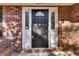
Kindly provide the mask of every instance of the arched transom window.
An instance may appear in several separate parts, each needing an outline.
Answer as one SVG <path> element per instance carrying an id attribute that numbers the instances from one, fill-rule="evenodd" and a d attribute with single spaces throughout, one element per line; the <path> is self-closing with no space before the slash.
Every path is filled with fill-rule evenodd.
<path id="1" fill-rule="evenodd" d="M 43 12 L 39 11 L 34 15 L 37 16 L 45 16 Z"/>

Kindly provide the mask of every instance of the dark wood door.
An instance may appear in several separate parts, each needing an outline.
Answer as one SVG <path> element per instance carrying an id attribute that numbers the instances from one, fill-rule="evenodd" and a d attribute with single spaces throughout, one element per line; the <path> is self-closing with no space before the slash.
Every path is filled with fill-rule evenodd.
<path id="1" fill-rule="evenodd" d="M 37 9 L 33 9 L 32 12 L 32 48 L 48 48 L 48 9 L 41 9 L 43 10 L 39 9 L 35 10 Z"/>

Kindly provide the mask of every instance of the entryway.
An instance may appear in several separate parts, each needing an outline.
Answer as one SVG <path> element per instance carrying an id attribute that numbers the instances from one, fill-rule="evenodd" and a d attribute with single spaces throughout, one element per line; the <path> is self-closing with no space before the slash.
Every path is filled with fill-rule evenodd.
<path id="1" fill-rule="evenodd" d="M 53 48 L 58 46 L 57 43 L 58 39 L 57 35 L 58 23 L 58 11 L 57 7 L 51 7 L 53 8 L 49 7 L 23 7 L 22 10 L 22 48 L 52 48 L 53 46 Z"/>

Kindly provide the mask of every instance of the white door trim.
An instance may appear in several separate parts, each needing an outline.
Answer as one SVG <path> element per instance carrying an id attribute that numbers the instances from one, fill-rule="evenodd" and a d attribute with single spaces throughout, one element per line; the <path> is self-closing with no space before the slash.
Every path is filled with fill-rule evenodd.
<path id="1" fill-rule="evenodd" d="M 25 45 L 25 40 L 26 36 L 24 35 L 26 35 L 25 30 L 25 12 L 29 12 L 29 30 L 28 30 L 30 34 L 28 35 L 31 35 L 31 22 L 32 24 L 31 19 L 32 21 L 31 10 L 34 9 L 48 9 L 49 11 L 49 20 L 48 33 L 48 40 L 49 48 L 51 48 L 51 14 L 54 10 L 55 14 L 55 26 L 56 24 L 54 31 L 57 30 L 58 30 L 58 7 L 22 7 L 22 48 L 32 48 L 31 45 L 32 47 L 31 42 L 32 36 L 30 36 L 29 40 L 30 44 L 29 47 L 25 46 L 26 44 Z M 56 41 L 58 41 L 57 39 Z M 52 39 L 53 39 L 53 38 L 52 37 Z M 28 42 L 28 44 L 29 44 L 29 43 Z"/>

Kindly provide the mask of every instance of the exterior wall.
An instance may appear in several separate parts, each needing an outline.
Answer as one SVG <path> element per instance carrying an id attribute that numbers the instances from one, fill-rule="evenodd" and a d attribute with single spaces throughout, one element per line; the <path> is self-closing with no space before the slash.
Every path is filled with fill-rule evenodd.
<path id="1" fill-rule="evenodd" d="M 70 9 L 70 21 L 73 22 L 79 22 L 79 4 L 73 4 Z"/>
<path id="2" fill-rule="evenodd" d="M 64 17 L 64 20 L 65 20 L 62 26 L 62 23 L 59 24 L 59 30 L 60 32 L 59 32 L 59 46 L 61 47 L 62 46 L 64 48 L 64 50 L 68 50 L 68 49 L 74 50 L 75 49 L 75 50 L 78 50 L 79 47 L 79 35 L 78 35 L 79 34 L 79 4 L 74 4 L 72 6 L 68 6 L 68 7 L 59 7 L 59 20 L 61 20 L 62 19 L 62 17 Z M 67 19 L 68 21 L 66 21 Z M 61 17 L 61 16 L 63 16 Z M 66 22 L 65 21 L 66 21 Z"/>
<path id="3" fill-rule="evenodd" d="M 13 41 L 14 45 L 13 43 L 15 50 L 20 51 L 21 49 L 21 48 L 22 42 L 21 44 L 22 40 L 22 32 L 21 34 L 22 30 L 21 32 L 22 28 L 22 22 L 21 24 L 22 20 L 22 7 L 20 6 L 21 7 L 16 6 L 12 7 L 13 6 L 4 6 L 3 9 L 3 25 L 4 23 L 3 28 L 3 37 L 8 40 L 10 40 L 10 42 Z M 58 7 L 58 11 L 59 17 L 58 15 L 60 21 L 61 20 L 63 16 L 63 19 L 68 20 L 68 16 L 70 16 L 68 14 L 69 10 L 68 12 L 69 7 Z M 19 42 L 19 43 L 18 44 L 18 42 Z"/>
<path id="4" fill-rule="evenodd" d="M 13 46 L 14 45 L 15 50 L 20 51 L 21 50 L 21 46 L 22 42 L 21 44 L 22 40 L 22 36 L 21 31 L 22 33 L 21 29 L 22 31 L 22 22 L 21 24 L 22 20 L 22 7 L 20 6 L 21 7 L 16 6 L 12 7 L 13 6 L 4 6 L 3 9 L 3 25 L 4 23 L 3 28 L 3 37 L 6 39 L 10 40 L 10 42 L 13 41 L 14 42 Z M 65 6 L 67 7 L 62 6 L 60 7 L 58 7 L 58 14 L 59 20 L 63 20 L 61 19 L 68 20 L 69 18 L 69 7 Z"/>
<path id="5" fill-rule="evenodd" d="M 69 6 L 61 6 L 59 7 L 58 8 L 58 18 L 59 22 L 63 20 L 65 20 L 63 21 L 69 20 Z M 65 36 L 64 38 L 62 41 L 62 37 L 64 37 L 62 35 L 64 34 L 62 34 L 63 32 L 62 28 L 62 24 L 59 23 L 58 28 L 59 26 L 58 31 L 59 29 L 58 34 L 58 38 L 59 38 L 58 42 L 58 46 L 63 48 L 63 44 L 65 45 L 65 44 L 61 42 L 64 40 L 64 41 L 67 40 L 66 38 L 67 36 L 65 34 L 63 35 L 66 36 L 66 37 Z"/>
<path id="6" fill-rule="evenodd" d="M 74 4 L 70 6 L 62 6 L 58 7 L 58 14 L 59 20 L 63 20 L 61 19 L 67 20 L 71 22 L 79 22 L 79 4 L 77 3 L 78 4 Z"/>
<path id="7" fill-rule="evenodd" d="M 21 7 L 17 6 L 3 6 L 3 25 L 4 23 L 3 28 L 3 37 L 8 40 L 10 40 L 10 43 L 12 40 L 14 44 L 13 44 L 16 50 L 19 51 L 21 50 L 22 40 L 22 32 L 21 34 L 22 30 L 22 7 L 20 6 Z M 59 20 L 63 20 L 62 19 L 71 21 L 72 22 L 78 22 L 79 20 L 79 4 L 75 4 L 71 6 L 62 6 L 58 7 L 58 16 Z M 59 37 L 59 39 L 60 39 L 60 38 Z"/>
<path id="8" fill-rule="evenodd" d="M 63 20 L 61 19 L 68 20 L 69 18 L 69 6 L 61 6 L 59 7 L 58 8 L 58 16 L 59 20 Z"/>
<path id="9" fill-rule="evenodd" d="M 17 51 L 20 51 L 21 49 L 22 34 L 21 33 L 22 32 L 22 8 L 21 7 L 15 6 L 15 7 L 5 6 L 3 7 L 3 36 L 6 39 L 11 41 L 12 39 L 13 43 L 10 43 L 14 45 L 15 48 Z M 13 43 L 14 43 L 14 44 Z"/>

